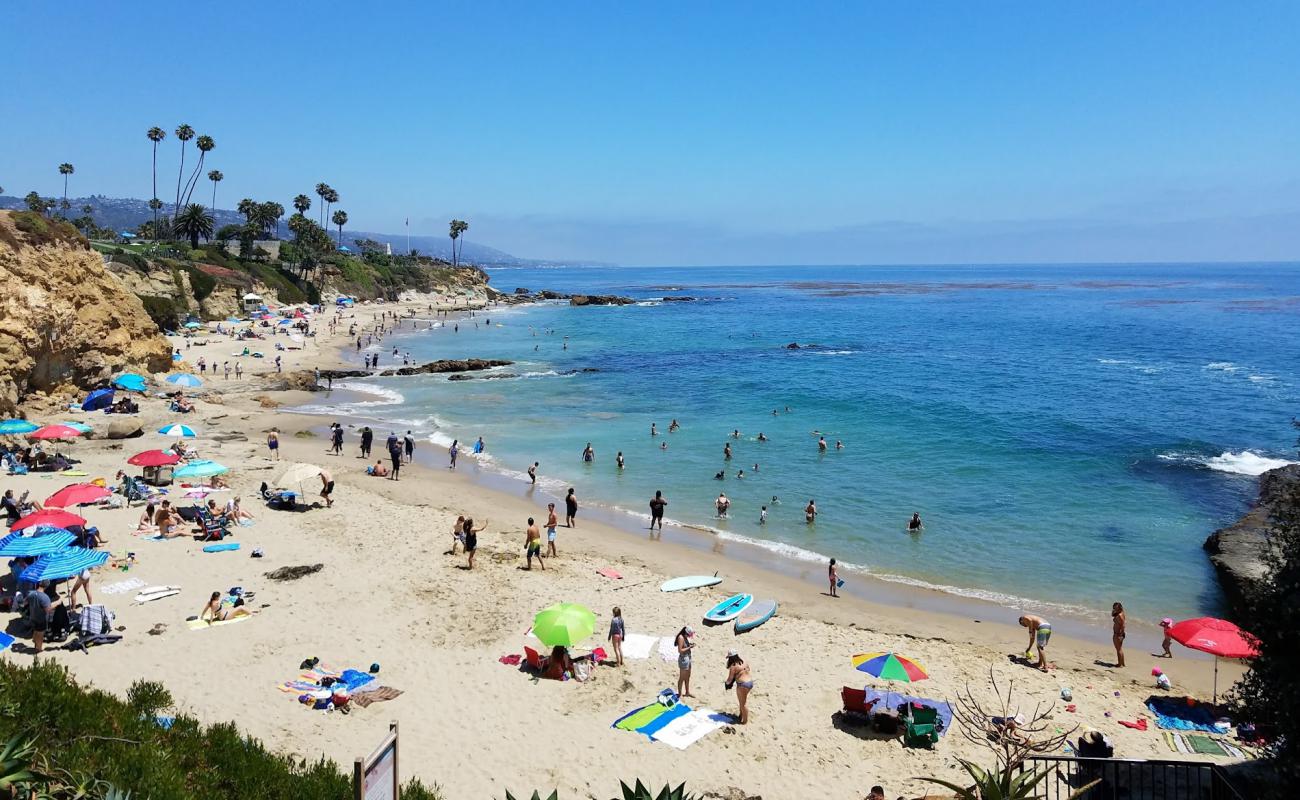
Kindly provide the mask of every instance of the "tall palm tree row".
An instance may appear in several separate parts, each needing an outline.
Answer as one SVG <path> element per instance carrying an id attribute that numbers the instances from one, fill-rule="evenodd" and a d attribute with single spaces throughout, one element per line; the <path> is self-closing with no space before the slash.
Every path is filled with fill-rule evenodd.
<path id="1" fill-rule="evenodd" d="M 64 179 L 63 197 L 62 206 L 65 209 L 69 207 L 67 197 L 68 177 L 75 172 L 74 166 L 70 163 L 65 162 L 59 165 L 58 170 Z"/>
<path id="2" fill-rule="evenodd" d="M 462 234 L 469 229 L 469 224 L 462 220 L 454 219 L 449 222 L 449 237 L 451 238 L 452 250 L 452 260 L 453 266 L 457 266 L 459 261 L 458 240 L 461 248 L 463 248 Z"/>
<path id="3" fill-rule="evenodd" d="M 304 194 L 299 194 L 293 199 L 292 204 L 300 216 L 305 215 L 305 212 L 310 209 L 312 202 L 310 198 Z"/>
<path id="4" fill-rule="evenodd" d="M 332 189 L 328 184 L 321 182 L 316 185 L 315 192 L 321 200 L 320 219 L 320 224 L 323 228 L 325 224 L 325 215 L 326 197 Z"/>
<path id="5" fill-rule="evenodd" d="M 214 220 L 211 214 L 202 206 L 198 204 L 188 204 L 185 209 L 177 214 L 173 222 L 173 232 L 178 235 L 187 236 L 190 240 L 192 248 L 198 247 L 200 237 L 207 239 L 211 238 L 214 228 Z"/>
<path id="6" fill-rule="evenodd" d="M 348 222 L 348 216 L 346 212 L 342 210 L 337 210 L 332 215 L 331 220 L 338 228 L 338 246 L 342 247 L 341 239 L 343 226 Z"/>
<path id="7" fill-rule="evenodd" d="M 187 142 L 195 136 L 195 131 L 189 124 L 182 124 L 175 129 L 175 134 L 181 143 L 181 158 L 180 167 L 178 171 L 177 189 L 174 204 L 174 213 L 178 215 L 180 211 L 181 193 L 181 187 L 184 169 L 185 153 Z"/>
<path id="8" fill-rule="evenodd" d="M 157 150 L 158 143 L 165 139 L 166 134 L 164 130 L 156 126 L 148 128 L 147 135 L 148 139 L 152 142 L 153 158 L 153 189 L 151 197 L 150 206 L 154 212 L 154 230 L 157 231 L 157 225 L 158 209 L 161 208 L 161 203 L 157 202 L 157 189 L 156 172 Z"/>
<path id="9" fill-rule="evenodd" d="M 216 200 L 217 184 L 224 179 L 224 174 L 219 170 L 214 170 L 207 172 L 207 178 L 212 182 L 213 188 L 212 203 L 211 207 L 214 211 L 216 208 Z"/>
<path id="10" fill-rule="evenodd" d="M 204 164 L 206 154 L 215 148 L 215 141 L 211 136 L 199 135 L 196 140 L 196 146 L 200 153 L 200 157 L 190 177 L 186 182 L 180 204 L 184 206 L 189 204 Z"/>
<path id="11" fill-rule="evenodd" d="M 331 187 L 328 187 L 324 198 L 326 203 L 325 210 L 325 214 L 328 218 L 329 212 L 329 206 L 340 201 L 340 196 L 338 192 Z M 323 224 L 321 228 L 325 228 Z"/>

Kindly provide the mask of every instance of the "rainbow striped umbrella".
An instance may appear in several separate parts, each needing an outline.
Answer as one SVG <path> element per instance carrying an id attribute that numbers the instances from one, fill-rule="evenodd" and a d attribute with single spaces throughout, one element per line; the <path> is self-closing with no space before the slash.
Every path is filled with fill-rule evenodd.
<path id="1" fill-rule="evenodd" d="M 851 662 L 856 669 L 883 680 L 910 683 L 926 679 L 928 674 L 921 665 L 909 658 L 895 654 L 891 651 L 860 654 L 852 656 Z"/>

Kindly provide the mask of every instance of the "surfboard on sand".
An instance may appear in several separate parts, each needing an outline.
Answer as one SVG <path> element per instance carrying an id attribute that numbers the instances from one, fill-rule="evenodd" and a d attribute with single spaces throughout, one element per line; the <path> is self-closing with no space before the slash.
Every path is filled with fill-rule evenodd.
<path id="1" fill-rule="evenodd" d="M 601 576 L 613 579 L 622 579 L 622 575 L 611 567 L 608 567 L 596 570 L 597 574 L 601 575 Z"/>
<path id="2" fill-rule="evenodd" d="M 721 583 L 723 579 L 716 575 L 710 576 L 684 576 L 671 579 L 662 584 L 660 588 L 662 592 L 671 592 L 712 586 Z"/>
<path id="3" fill-rule="evenodd" d="M 734 629 L 737 634 L 742 633 L 757 627 L 775 615 L 778 605 L 775 600 L 756 600 L 735 617 Z"/>
<path id="4" fill-rule="evenodd" d="M 721 623 L 729 621 L 735 618 L 753 602 L 753 597 L 749 594 L 736 594 L 719 603 L 704 615 L 704 620 L 713 623 Z"/>
<path id="5" fill-rule="evenodd" d="M 179 594 L 181 586 L 152 586 L 142 589 L 135 597 L 135 603 L 144 603 Z"/>

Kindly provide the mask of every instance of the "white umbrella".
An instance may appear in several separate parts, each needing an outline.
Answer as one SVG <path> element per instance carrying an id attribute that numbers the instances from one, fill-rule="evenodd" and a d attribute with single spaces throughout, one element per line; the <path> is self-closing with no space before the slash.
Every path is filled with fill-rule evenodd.
<path id="1" fill-rule="evenodd" d="M 283 486 L 299 485 L 320 475 L 322 468 L 311 464 L 298 462 L 289 465 L 277 480 L 276 485 Z"/>

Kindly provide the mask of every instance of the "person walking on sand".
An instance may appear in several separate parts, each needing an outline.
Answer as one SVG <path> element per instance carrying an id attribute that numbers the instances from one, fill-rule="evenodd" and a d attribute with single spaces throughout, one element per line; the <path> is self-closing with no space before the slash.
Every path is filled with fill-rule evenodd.
<path id="1" fill-rule="evenodd" d="M 620 607 L 614 607 L 612 613 L 609 631 L 607 639 L 611 644 L 615 657 L 615 665 L 620 667 L 624 665 L 622 650 L 622 645 L 625 635 L 625 626 Z"/>
<path id="2" fill-rule="evenodd" d="M 462 533 L 462 538 L 465 550 L 468 556 L 468 569 L 472 570 L 474 565 L 474 560 L 477 547 L 477 534 L 484 531 L 489 522 L 485 520 L 484 525 L 477 528 L 474 527 L 474 522 L 472 518 L 467 518 L 463 524 Z"/>
<path id="3" fill-rule="evenodd" d="M 1172 642 L 1172 638 L 1170 631 L 1174 623 L 1173 619 L 1166 617 L 1161 620 L 1160 624 L 1163 634 L 1162 648 L 1163 652 L 1157 657 L 1168 658 L 1172 658 L 1171 646 Z"/>
<path id="4" fill-rule="evenodd" d="M 829 562 L 828 572 L 829 584 L 829 595 L 832 597 L 838 597 L 838 585 L 837 562 L 835 558 L 831 558 Z"/>
<path id="5" fill-rule="evenodd" d="M 541 551 L 542 547 L 540 530 L 533 517 L 529 517 L 526 531 L 525 552 L 526 550 L 527 565 L 522 569 L 531 570 L 532 559 L 536 557 L 543 571 L 545 570 L 544 562 Z"/>
<path id="6" fill-rule="evenodd" d="M 1029 642 L 1025 654 L 1027 661 L 1031 657 L 1032 651 L 1036 647 L 1038 659 L 1036 666 L 1041 672 L 1048 672 L 1048 665 L 1045 655 L 1045 650 L 1050 640 L 1052 629 L 1051 624 L 1041 617 L 1026 614 L 1019 617 L 1018 621 L 1021 626 L 1027 628 L 1029 632 Z"/>
<path id="7" fill-rule="evenodd" d="M 412 433 L 409 429 L 403 439 L 404 454 L 406 463 L 412 463 L 415 446 L 415 442 Z"/>
<path id="8" fill-rule="evenodd" d="M 361 431 L 361 453 L 360 457 L 364 459 L 368 459 L 371 453 L 374 435 L 373 430 L 368 426 L 364 426 Z"/>
<path id="9" fill-rule="evenodd" d="M 566 508 L 566 527 L 575 528 L 578 503 L 574 488 L 570 487 L 565 498 Z"/>
<path id="10" fill-rule="evenodd" d="M 399 441 L 394 433 L 390 433 L 386 444 L 390 458 L 391 469 L 390 472 L 390 479 L 395 481 L 399 480 L 399 473 L 402 462 L 402 450 Z"/>
<path id="11" fill-rule="evenodd" d="M 279 453 L 278 428 L 273 427 L 267 434 L 267 445 L 271 460 L 279 461 Z"/>
<path id="12" fill-rule="evenodd" d="M 530 484 L 535 486 L 537 477 L 537 471 L 540 465 L 539 462 L 533 462 L 535 463 L 527 468 L 527 473 L 530 480 Z"/>
<path id="13" fill-rule="evenodd" d="M 748 720 L 747 699 L 754 686 L 752 675 L 749 665 L 740 656 L 736 650 L 728 651 L 726 663 L 728 672 L 725 687 L 728 691 L 734 686 L 736 690 L 739 707 L 738 722 L 742 725 L 747 724 Z"/>
<path id="14" fill-rule="evenodd" d="M 558 524 L 558 519 L 554 503 L 548 503 L 548 515 L 546 524 L 547 528 L 547 539 L 548 555 L 551 557 L 557 557 L 556 542 L 556 531 Z"/>
<path id="15" fill-rule="evenodd" d="M 1112 608 L 1112 621 L 1113 625 L 1112 638 L 1116 653 L 1118 669 L 1126 667 L 1123 651 L 1123 643 L 1126 636 L 1126 613 L 1121 602 L 1114 602 Z"/>
<path id="16" fill-rule="evenodd" d="M 328 470 L 321 469 L 320 476 L 322 484 L 322 489 L 320 496 L 325 500 L 327 508 L 332 507 L 332 495 L 335 485 L 332 475 Z"/>
<path id="17" fill-rule="evenodd" d="M 332 446 L 331 453 L 337 456 L 341 456 L 343 448 L 344 434 L 344 430 L 342 426 L 336 423 L 334 423 L 332 433 Z"/>
<path id="18" fill-rule="evenodd" d="M 234 365 L 235 376 L 237 380 L 242 379 L 242 365 L 240 361 L 236 361 Z"/>
<path id="19" fill-rule="evenodd" d="M 456 463 L 459 451 L 458 440 L 454 439 L 448 450 L 449 458 L 449 469 L 454 471 L 456 468 Z"/>
<path id="20" fill-rule="evenodd" d="M 657 524 L 659 530 L 662 531 L 663 515 L 668 502 L 663 496 L 662 491 L 656 491 L 654 498 L 651 499 L 649 503 L 651 514 L 650 525 L 650 529 L 654 530 Z"/>
<path id="21" fill-rule="evenodd" d="M 818 513 L 815 503 L 815 500 L 810 499 L 805 509 L 806 524 L 813 524 Z"/>
<path id="22" fill-rule="evenodd" d="M 677 692 L 680 697 L 693 697 L 690 691 L 690 682 L 692 663 L 692 649 L 694 645 L 691 641 L 695 635 L 694 629 L 690 626 L 685 626 L 679 631 L 674 640 L 678 655 L 679 676 L 677 682 Z"/>

